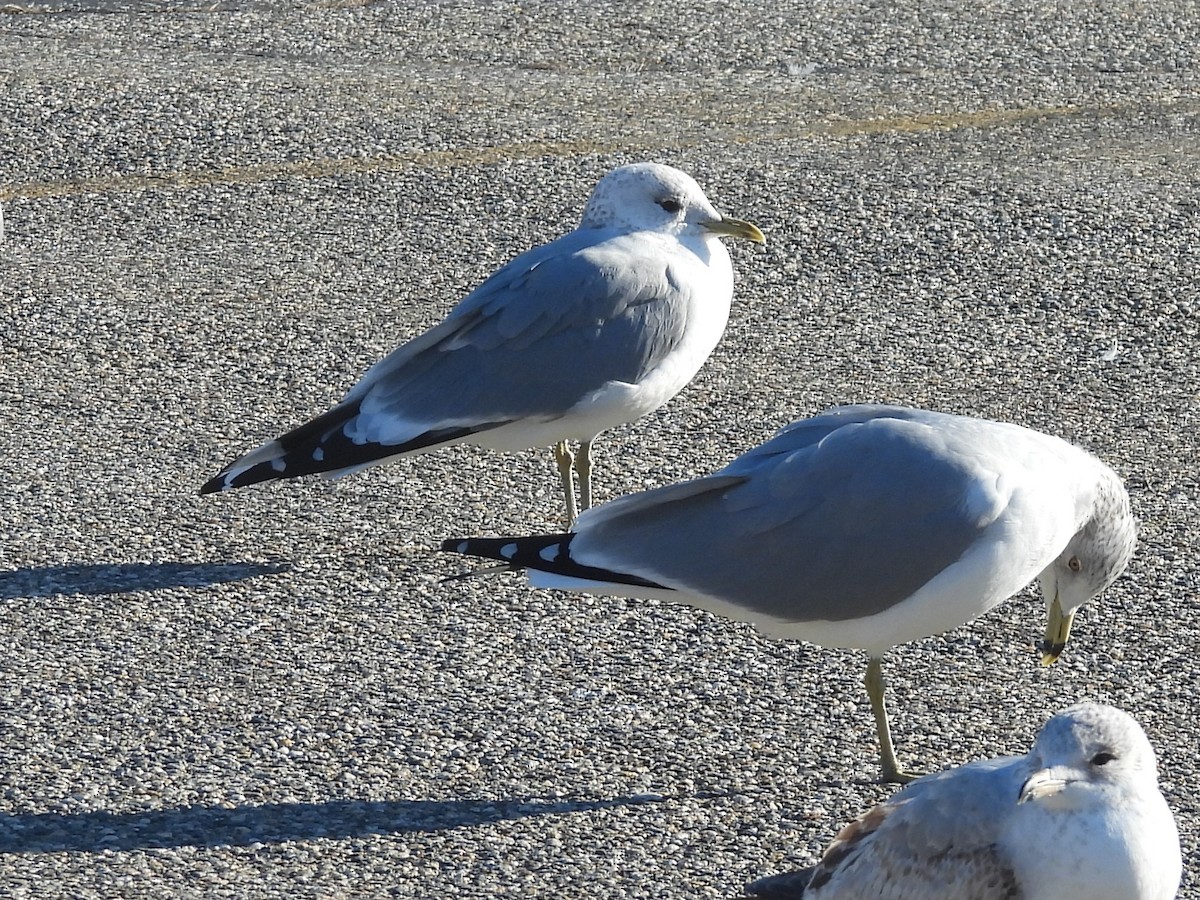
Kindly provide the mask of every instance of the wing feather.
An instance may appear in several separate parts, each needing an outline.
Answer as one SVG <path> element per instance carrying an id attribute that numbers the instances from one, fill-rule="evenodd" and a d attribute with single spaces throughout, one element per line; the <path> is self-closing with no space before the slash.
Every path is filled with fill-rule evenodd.
<path id="1" fill-rule="evenodd" d="M 794 872 L 759 880 L 747 888 L 752 896 L 806 900 L 859 900 L 865 896 L 885 900 L 1018 900 L 1021 896 L 1014 872 L 998 848 L 998 824 L 1005 810 L 1015 805 L 1021 781 L 1023 756 L 981 761 L 919 779 L 844 827 L 830 844 L 818 865 L 798 878 Z"/>
<path id="2" fill-rule="evenodd" d="M 683 341 L 691 299 L 686 290 L 672 284 L 661 257 L 630 258 L 623 236 L 611 239 L 622 246 L 621 253 L 585 234 L 574 233 L 516 258 L 463 300 L 443 323 L 396 351 L 372 368 L 346 399 L 360 399 L 362 418 L 379 417 L 417 427 L 441 428 L 483 421 L 557 417 L 608 382 L 637 383 Z"/>
<path id="3" fill-rule="evenodd" d="M 973 470 L 958 454 L 939 451 L 940 432 L 877 411 L 844 417 L 820 417 L 804 427 L 789 429 L 712 476 L 676 488 L 649 492 L 581 517 L 573 552 L 577 560 L 598 567 L 637 574 L 666 585 L 717 598 L 781 621 L 842 620 L 876 613 L 909 596 L 958 559 L 1003 508 L 998 499 L 989 517 L 963 499 L 986 493 L 988 473 Z"/>

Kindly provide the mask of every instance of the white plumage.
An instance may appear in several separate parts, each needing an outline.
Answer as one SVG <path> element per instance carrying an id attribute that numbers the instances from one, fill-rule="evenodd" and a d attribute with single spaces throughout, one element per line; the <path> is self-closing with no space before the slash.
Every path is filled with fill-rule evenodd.
<path id="1" fill-rule="evenodd" d="M 762 233 L 750 223 L 721 216 L 691 177 L 663 164 L 644 163 L 617 168 L 596 184 L 577 230 L 516 257 L 461 301 L 440 324 L 405 344 L 371 368 L 335 408 L 240 457 L 207 482 L 200 492 L 210 493 L 266 480 L 321 473 L 334 477 L 394 458 L 466 442 L 507 452 L 554 444 L 570 520 L 576 517 L 572 462 L 579 474 L 582 507 L 590 506 L 591 444 L 603 430 L 638 419 L 667 402 L 691 380 L 719 341 L 727 321 L 733 289 L 733 270 L 720 235 L 763 241 Z M 567 441 L 581 442 L 578 460 L 569 451 Z"/>
<path id="2" fill-rule="evenodd" d="M 1144 732 L 1129 715 L 1111 706 L 1082 702 L 1049 719 L 1028 755 L 979 761 L 919 779 L 842 829 L 816 867 L 760 880 L 747 887 L 747 895 L 764 900 L 989 900 L 1172 900 L 1181 880 L 1181 852 L 1175 820 L 1158 787 L 1155 754 Z"/>
<path id="3" fill-rule="evenodd" d="M 1039 579 L 1049 615 L 1043 663 L 1053 662 L 1065 646 L 1075 611 L 1109 585 L 1127 566 L 1137 539 L 1128 496 L 1118 476 L 1095 456 L 1062 440 L 1015 425 L 901 407 L 849 405 L 795 423 L 711 476 L 623 497 L 582 514 L 573 534 L 445 542 L 444 549 L 499 559 L 528 569 L 530 582 L 540 587 L 667 600 L 753 623 L 768 635 L 868 651 L 867 688 L 875 716 L 885 780 L 905 780 L 894 757 L 885 705 L 881 658 L 890 647 L 963 625 Z M 513 551 L 498 557 L 500 543 Z"/>

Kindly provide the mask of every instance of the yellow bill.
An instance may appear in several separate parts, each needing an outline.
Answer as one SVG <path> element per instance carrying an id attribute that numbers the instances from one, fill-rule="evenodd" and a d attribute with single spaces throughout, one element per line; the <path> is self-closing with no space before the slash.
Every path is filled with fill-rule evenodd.
<path id="1" fill-rule="evenodd" d="M 1043 643 L 1041 649 L 1042 653 L 1041 662 L 1042 666 L 1049 666 L 1055 663 L 1065 648 L 1069 638 L 1075 612 L 1065 613 L 1056 595 L 1049 608 L 1048 622 Z"/>
<path id="2" fill-rule="evenodd" d="M 747 221 L 729 217 L 722 217 L 721 219 L 706 222 L 702 224 L 706 230 L 719 235 L 747 239 L 758 244 L 765 244 L 765 237 L 757 226 Z"/>

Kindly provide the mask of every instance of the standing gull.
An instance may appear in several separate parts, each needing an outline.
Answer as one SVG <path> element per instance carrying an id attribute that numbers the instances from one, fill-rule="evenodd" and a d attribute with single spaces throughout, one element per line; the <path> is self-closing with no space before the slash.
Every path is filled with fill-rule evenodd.
<path id="1" fill-rule="evenodd" d="M 1075 610 L 1115 581 L 1133 554 L 1136 536 L 1127 493 L 1116 474 L 1092 455 L 1062 440 L 1015 425 L 914 409 L 862 405 L 837 408 L 795 423 L 713 475 L 617 499 L 580 516 L 575 533 L 445 541 L 442 550 L 501 560 L 528 571 L 533 586 L 672 601 L 753 623 L 768 635 L 869 652 L 865 683 L 874 713 L 884 780 L 907 781 L 896 760 L 888 724 L 881 659 L 890 647 L 964 625 L 1038 578 L 1050 616 L 1041 662 L 1052 664 L 1065 648 Z"/>
<path id="2" fill-rule="evenodd" d="M 1154 751 L 1138 723 L 1118 708 L 1082 702 L 1049 719 L 1028 755 L 983 760 L 918 779 L 847 826 L 834 839 L 818 865 L 807 870 L 760 879 L 747 887 L 747 894 L 760 900 L 983 900 L 1171 900 L 1181 880 L 1181 853 L 1176 823 L 1158 785 Z"/>
<path id="3" fill-rule="evenodd" d="M 618 167 L 598 181 L 576 230 L 514 258 L 460 302 L 440 324 L 403 345 L 372 367 L 336 407 L 233 461 L 200 489 L 205 494 L 268 480 L 320 473 L 335 477 L 400 456 L 420 453 L 461 442 L 507 451 L 552 445 L 566 498 L 568 526 L 576 517 L 573 465 L 578 472 L 582 508 L 590 507 L 592 441 L 605 429 L 636 420 L 666 403 L 692 379 L 718 342 L 728 319 L 733 287 L 732 265 L 720 236 L 740 237 L 761 243 L 764 235 L 749 222 L 721 216 L 691 177 L 663 164 L 645 163 Z M 577 459 L 567 441 L 580 441 Z"/>

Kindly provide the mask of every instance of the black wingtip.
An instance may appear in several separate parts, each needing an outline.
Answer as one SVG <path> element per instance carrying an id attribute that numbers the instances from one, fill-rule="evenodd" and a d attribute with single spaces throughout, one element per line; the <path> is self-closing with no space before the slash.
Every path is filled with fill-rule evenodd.
<path id="1" fill-rule="evenodd" d="M 220 475 L 211 479 L 201 486 L 198 492 L 199 496 L 219 492 L 223 489 L 223 479 Z"/>
<path id="2" fill-rule="evenodd" d="M 274 469 L 270 463 L 261 463 L 239 473 L 234 477 L 230 478 L 228 469 L 222 471 L 203 484 L 198 491 L 202 495 L 221 492 L 277 478 L 284 477 L 281 473 Z"/>
<path id="3" fill-rule="evenodd" d="M 360 443 L 345 435 L 344 426 L 358 413 L 359 403 L 342 404 L 234 461 L 200 488 L 201 495 L 219 492 L 263 482 L 360 468 L 429 448 L 457 442 L 477 433 L 506 425 L 508 421 L 430 430 L 400 444 Z M 247 457 L 260 459 L 256 463 L 240 469 Z"/>
<path id="4" fill-rule="evenodd" d="M 516 568 L 533 568 L 555 570 L 555 562 L 570 563 L 568 546 L 575 535 L 568 533 L 555 533 L 517 537 L 484 538 L 480 537 L 450 539 L 442 542 L 441 551 L 494 560 Z M 549 547 L 556 548 L 551 556 L 546 554 Z"/>
<path id="5" fill-rule="evenodd" d="M 442 551 L 494 560 L 514 570 L 532 569 L 584 580 L 660 589 L 667 589 L 664 585 L 634 574 L 599 568 L 576 562 L 571 555 L 571 543 L 579 535 L 570 532 L 514 537 L 488 538 L 456 538 L 443 541 L 440 547 Z"/>
<path id="6" fill-rule="evenodd" d="M 809 869 L 769 876 L 759 879 L 745 886 L 744 900 L 803 900 L 806 890 L 809 885 L 813 870 Z"/>

